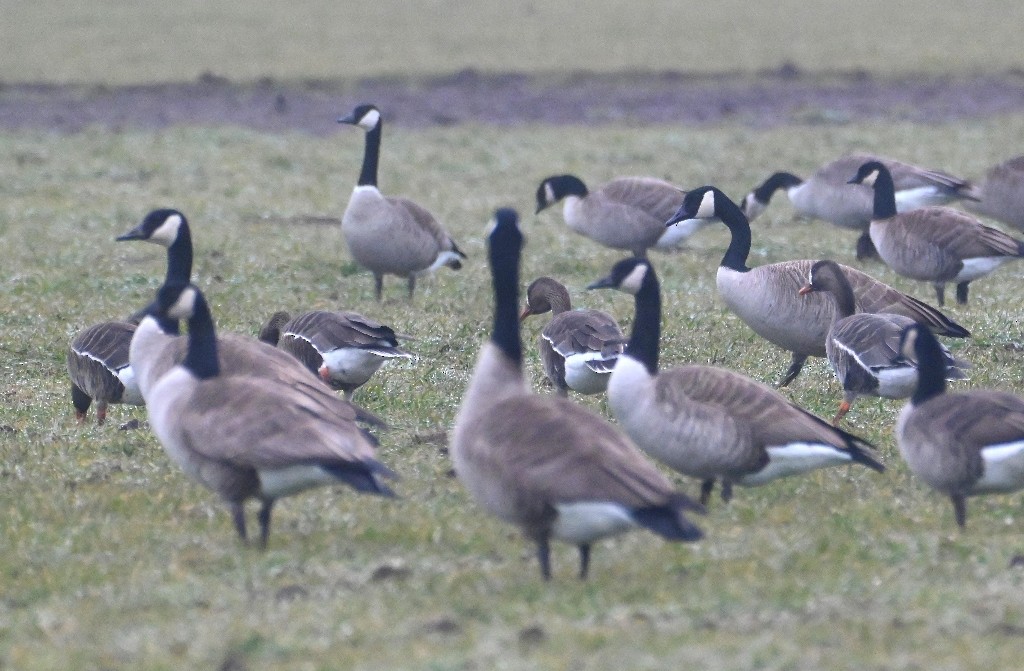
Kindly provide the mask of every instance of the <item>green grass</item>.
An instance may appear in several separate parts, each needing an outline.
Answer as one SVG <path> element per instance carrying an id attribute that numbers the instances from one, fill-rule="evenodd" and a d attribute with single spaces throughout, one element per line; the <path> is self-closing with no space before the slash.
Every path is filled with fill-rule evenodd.
<path id="1" fill-rule="evenodd" d="M 969 5 L 953 0 L 929 0 L 808 3 L 792 0 L 769 3 L 651 0 L 624 5 L 614 0 L 508 3 L 459 0 L 348 2 L 313 0 L 295 3 L 209 3 L 193 0 L 170 3 L 146 0 L 130 3 L 102 0 L 86 3 L 63 0 L 29 3 L 9 1 L 2 3 L 0 81 L 139 83 L 190 80 L 207 71 L 247 81 L 266 76 L 289 79 L 437 74 L 471 67 L 489 71 L 523 70 L 529 72 L 668 70 L 707 72 L 772 70 L 787 62 L 811 71 L 864 69 L 881 73 L 923 72 L 932 74 L 998 72 L 1023 66 L 1016 43 L 1024 17 L 1022 5 L 991 1 Z"/>
<path id="2" fill-rule="evenodd" d="M 0 134 L 0 248 L 5 249 L 0 302 L 0 366 L 3 377 L 0 455 L 0 668 L 574 669 L 751 668 L 1017 669 L 1024 622 L 1024 571 L 1007 566 L 1024 548 L 1020 495 L 971 500 L 968 532 L 957 533 L 948 502 L 912 478 L 898 456 L 890 429 L 901 404 L 865 398 L 849 414 L 849 428 L 875 442 L 890 470 L 836 469 L 739 492 L 730 506 L 714 501 L 701 544 L 676 547 L 642 532 L 599 543 L 589 583 L 575 580 L 575 550 L 557 546 L 554 582 L 541 583 L 531 547 L 512 529 L 484 515 L 447 473 L 451 465 L 432 435 L 449 429 L 490 317 L 491 300 L 482 238 L 487 218 L 499 204 L 520 208 L 528 238 L 523 281 L 548 272 L 566 281 L 577 304 L 607 309 L 628 323 L 633 308 L 627 295 L 581 290 L 620 257 L 566 231 L 557 210 L 533 217 L 533 190 L 545 175 L 570 170 L 595 183 L 619 174 L 659 174 L 688 187 L 713 182 L 737 198 L 774 168 L 802 173 L 848 149 L 874 150 L 970 176 L 1005 156 L 1024 131 L 1024 116 L 942 126 L 881 125 L 811 126 L 764 131 L 738 127 L 388 129 L 383 143 L 382 188 L 416 197 L 442 219 L 471 258 L 464 269 L 423 282 L 411 307 L 399 282 L 389 280 L 384 305 L 373 302 L 371 278 L 350 264 L 337 226 L 296 223 L 307 217 L 340 216 L 359 167 L 363 134 L 273 136 L 232 129 L 177 128 L 153 133 Z M 74 425 L 63 356 L 71 335 L 86 324 L 126 315 L 148 302 L 165 269 L 161 248 L 112 241 L 155 206 L 174 205 L 191 217 L 196 245 L 196 279 L 210 297 L 219 327 L 252 333 L 274 309 L 346 308 L 361 311 L 416 337 L 417 362 L 388 364 L 356 398 L 395 426 L 382 436 L 381 459 L 401 473 L 398 502 L 359 497 L 346 490 L 319 490 L 281 502 L 267 553 L 240 548 L 221 502 L 183 477 L 147 431 L 121 432 L 117 424 L 145 410 L 114 407 L 107 427 Z M 715 299 L 713 277 L 727 239 L 723 228 L 706 230 L 682 253 L 655 258 L 665 289 L 664 365 L 710 361 L 774 382 L 788 358 L 757 338 Z M 974 284 L 970 306 L 948 308 L 976 337 L 953 348 L 975 364 L 970 385 L 1024 391 L 1020 358 L 1023 266 L 1016 264 Z M 827 255 L 852 264 L 852 236 L 824 224 L 795 222 L 784 199 L 755 224 L 752 263 Z M 818 413 L 830 416 L 839 400 L 837 384 L 817 360 L 786 394 Z M 546 393 L 532 343 L 543 317 L 525 325 L 530 374 L 540 394 Z M 868 271 L 930 301 L 930 289 L 875 266 Z M 600 398 L 581 401 L 606 413 Z"/>

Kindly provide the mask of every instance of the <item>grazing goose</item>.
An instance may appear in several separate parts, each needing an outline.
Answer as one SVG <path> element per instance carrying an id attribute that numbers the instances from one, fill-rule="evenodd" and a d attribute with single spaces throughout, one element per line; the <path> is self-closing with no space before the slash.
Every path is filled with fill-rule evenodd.
<path id="1" fill-rule="evenodd" d="M 722 482 L 722 500 L 730 501 L 733 484 L 759 486 L 781 477 L 802 473 L 813 469 L 856 462 L 883 473 L 884 467 L 875 459 L 867 442 L 835 427 L 794 405 L 775 390 L 736 372 L 709 366 L 689 365 L 658 372 L 661 307 L 659 283 L 649 261 L 633 258 L 618 262 L 608 276 L 590 285 L 594 288 L 614 287 L 635 296 L 635 317 L 629 341 L 609 380 L 608 393 L 611 410 L 627 434 L 649 455 L 681 473 L 701 480 L 701 503 L 706 505 L 717 478 Z"/>
<path id="2" fill-rule="evenodd" d="M 965 206 L 974 213 L 994 219 L 1024 231 L 1024 156 L 1018 156 L 993 167 L 988 171 L 976 189 L 975 194 L 978 198 L 978 202 L 966 201 Z"/>
<path id="3" fill-rule="evenodd" d="M 698 220 L 681 221 L 666 229 L 665 222 L 678 208 L 686 192 L 667 181 L 648 177 L 619 177 L 590 192 L 582 180 L 572 175 L 557 175 L 543 179 L 536 192 L 537 213 L 565 198 L 563 217 L 570 229 L 608 247 L 627 250 L 642 258 L 650 247 L 672 249 L 710 222 Z"/>
<path id="4" fill-rule="evenodd" d="M 920 371 L 917 389 L 899 415 L 895 431 L 899 450 L 912 472 L 930 486 L 950 497 L 958 526 L 964 528 L 966 521 L 966 496 L 978 494 L 1013 492 L 1024 488 L 1024 400 L 1010 393 L 991 390 L 973 390 L 961 393 L 946 393 L 945 366 L 942 350 L 932 334 L 918 325 L 911 325 L 904 331 L 900 347 L 905 356 L 916 358 Z"/>
<path id="5" fill-rule="evenodd" d="M 569 388 L 582 394 L 597 394 L 606 390 L 608 378 L 623 347 L 624 338 L 620 328 L 613 317 L 599 310 L 572 310 L 569 293 L 563 284 L 549 277 L 542 277 L 533 281 L 528 288 L 526 304 L 519 319 L 551 311 L 553 315 L 538 337 L 538 347 L 545 372 L 560 396 L 567 396 Z"/>
<path id="6" fill-rule="evenodd" d="M 317 486 L 345 483 L 358 491 L 389 497 L 395 495 L 382 480 L 395 474 L 375 458 L 375 439 L 351 420 L 346 403 L 332 394 L 321 393 L 316 383 L 302 389 L 263 375 L 221 375 L 217 354 L 218 344 L 211 314 L 202 293 L 194 286 L 164 285 L 149 311 L 157 316 L 189 320 L 188 350 L 184 360 L 159 379 L 148 397 L 147 409 L 151 426 L 168 454 L 190 477 L 220 495 L 229 506 L 237 532 L 243 541 L 247 540 L 244 504 L 250 498 L 259 499 L 260 547 L 266 547 L 274 500 Z"/>
<path id="7" fill-rule="evenodd" d="M 876 161 L 869 161 L 860 166 L 850 183 L 869 185 L 874 190 L 873 217 L 869 230 L 871 238 L 883 261 L 897 273 L 907 278 L 933 282 L 939 306 L 944 304 L 944 292 L 947 281 L 956 283 L 957 303 L 967 304 L 969 282 L 991 273 L 1005 262 L 1024 257 L 1024 243 L 996 229 L 982 225 L 977 219 L 958 210 L 945 207 L 927 207 L 900 214 L 895 207 L 893 179 L 886 165 Z"/>
<path id="8" fill-rule="evenodd" d="M 859 395 L 869 395 L 892 399 L 908 398 L 916 388 L 918 376 L 917 359 L 905 357 L 899 350 L 900 336 L 906 327 L 915 323 L 913 319 L 902 315 L 884 314 L 856 313 L 854 293 L 839 264 L 829 260 L 821 260 L 812 265 L 807 284 L 798 292 L 802 295 L 820 291 L 830 295 L 835 305 L 835 316 L 826 339 L 827 357 L 844 390 L 844 397 L 832 424 L 838 425 Z M 954 359 L 946 347 L 942 347 L 947 379 L 966 379 L 962 368 L 968 366 L 964 362 Z"/>
<path id="9" fill-rule="evenodd" d="M 465 256 L 453 239 L 427 210 L 408 199 L 383 196 L 377 186 L 378 163 L 383 123 L 379 110 L 374 105 L 359 105 L 350 115 L 339 118 L 337 122 L 355 125 L 366 131 L 365 151 L 360 175 L 342 218 L 342 231 L 351 254 L 356 262 L 374 273 L 376 299 L 381 300 L 384 275 L 389 274 L 407 278 L 409 299 L 413 296 L 417 276 L 431 272 L 443 266 L 458 270 Z"/>
<path id="10" fill-rule="evenodd" d="M 91 403 L 96 402 L 97 424 L 102 425 L 105 421 L 108 404 L 124 403 L 134 405 L 143 405 L 144 401 L 129 362 L 129 346 L 136 327 L 135 323 L 116 321 L 99 323 L 81 330 L 73 339 L 67 354 L 67 368 L 71 383 L 72 401 L 78 423 L 84 423 Z"/>
<path id="11" fill-rule="evenodd" d="M 354 312 L 310 311 L 286 321 L 279 329 L 279 338 L 273 338 L 270 328 L 265 328 L 261 338 L 290 354 L 334 389 L 342 390 L 348 400 L 388 359 L 401 358 L 412 359 L 413 355 L 398 347 L 398 339 L 393 329 Z M 282 313 L 277 313 L 273 316 L 279 318 Z"/>
<path id="12" fill-rule="evenodd" d="M 817 293 L 801 298 L 797 292 L 804 286 L 814 260 L 798 260 L 769 264 L 750 269 L 746 265 L 751 243 L 750 224 L 738 206 L 717 188 L 706 186 L 689 192 L 677 214 L 671 220 L 718 216 L 731 231 L 731 241 L 718 269 L 716 279 L 718 292 L 729 308 L 760 336 L 792 353 L 792 363 L 780 385 L 785 386 L 796 378 L 808 356 L 826 357 L 825 341 L 836 310 L 832 301 Z M 902 314 L 927 325 L 938 334 L 953 337 L 968 337 L 969 332 L 934 308 L 894 289 L 855 269 L 841 266 L 853 289 L 858 312 Z"/>
<path id="13" fill-rule="evenodd" d="M 579 546 L 581 579 L 587 577 L 591 544 L 598 539 L 640 526 L 672 540 L 698 540 L 703 533 L 684 516 L 684 511 L 702 509 L 674 488 L 665 476 L 639 452 L 626 437 L 600 417 L 566 399 L 531 394 L 522 376 L 522 349 L 517 315 L 519 259 L 523 242 L 514 209 L 498 209 L 489 238 L 489 252 L 495 299 L 493 334 L 481 350 L 452 432 L 450 451 L 458 477 L 476 501 L 490 513 L 521 528 L 525 536 L 535 542 L 543 579 L 551 579 L 549 541 L 552 537 Z"/>
<path id="14" fill-rule="evenodd" d="M 841 157 L 820 167 L 805 181 L 789 172 L 776 172 L 744 198 L 741 209 L 751 222 L 766 209 L 775 190 L 785 190 L 798 215 L 812 219 L 822 219 L 840 227 L 861 231 L 862 235 L 857 243 L 857 258 L 862 259 L 877 256 L 866 229 L 872 219 L 872 195 L 869 189 L 848 184 L 849 176 L 864 162 L 872 160 L 882 161 L 888 166 L 895 180 L 898 210 L 902 212 L 930 205 L 941 205 L 960 198 L 972 198 L 970 185 L 967 181 L 940 171 L 926 169 L 891 159 L 860 153 Z"/>

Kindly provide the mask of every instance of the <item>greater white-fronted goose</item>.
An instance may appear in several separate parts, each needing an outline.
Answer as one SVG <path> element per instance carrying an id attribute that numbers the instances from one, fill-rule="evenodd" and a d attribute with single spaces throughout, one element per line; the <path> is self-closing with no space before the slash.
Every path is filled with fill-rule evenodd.
<path id="1" fill-rule="evenodd" d="M 624 345 L 624 336 L 615 319 L 603 311 L 589 309 L 573 310 L 568 290 L 558 281 L 549 277 L 540 277 L 532 282 L 527 290 L 526 304 L 520 317 L 521 321 L 529 316 L 552 312 L 552 318 L 538 336 L 538 347 L 544 371 L 559 395 L 567 397 L 569 388 L 581 394 L 597 394 L 606 390 L 608 378 Z"/>
<path id="2" fill-rule="evenodd" d="M 342 230 L 347 246 L 355 261 L 374 274 L 376 299 L 381 300 L 384 275 L 391 274 L 407 279 L 409 298 L 413 295 L 417 277 L 445 266 L 455 269 L 461 268 L 461 259 L 466 258 L 453 239 L 429 211 L 407 198 L 385 197 L 378 188 L 378 164 L 383 125 L 381 113 L 374 105 L 358 105 L 351 114 L 338 119 L 339 123 L 355 125 L 366 131 L 365 148 L 361 172 L 342 218 Z"/>
<path id="3" fill-rule="evenodd" d="M 836 308 L 835 317 L 827 336 L 826 345 L 827 358 L 844 391 L 844 397 L 833 420 L 833 425 L 838 425 L 859 395 L 869 395 L 892 399 L 908 398 L 916 388 L 918 376 L 917 359 L 905 357 L 899 350 L 901 334 L 906 327 L 915 323 L 912 318 L 894 314 L 856 313 L 854 293 L 839 264 L 829 260 L 821 260 L 812 265 L 807 284 L 799 292 L 802 296 L 814 292 L 825 292 L 831 296 Z M 947 379 L 965 379 L 963 368 L 968 367 L 966 363 L 953 358 L 947 348 L 942 346 Z"/>
<path id="4" fill-rule="evenodd" d="M 688 192 L 681 209 L 668 223 L 681 219 L 719 217 L 731 231 L 731 241 L 718 269 L 716 279 L 718 293 L 730 309 L 763 338 L 792 353 L 792 363 L 779 386 L 785 386 L 796 378 L 808 356 L 826 357 L 825 340 L 835 314 L 834 302 L 819 293 L 802 297 L 797 294 L 806 281 L 814 260 L 797 260 L 768 264 L 751 269 L 746 265 L 751 244 L 750 224 L 740 209 L 724 193 L 710 185 Z M 969 332 L 936 309 L 883 283 L 856 269 L 841 266 L 853 289 L 858 312 L 902 314 L 927 325 L 938 334 L 951 337 L 968 337 Z"/>
<path id="5" fill-rule="evenodd" d="M 185 358 L 157 381 L 146 401 L 150 424 L 168 454 L 190 477 L 220 495 L 229 506 L 237 532 L 244 542 L 247 538 L 244 504 L 251 497 L 259 500 L 260 547 L 265 547 L 269 536 L 271 512 L 275 500 L 317 486 L 344 483 L 361 492 L 393 497 L 383 479 L 395 475 L 375 457 L 375 439 L 353 422 L 348 404 L 332 394 L 325 394 L 314 379 L 308 387 L 299 387 L 262 375 L 222 375 L 218 361 L 218 343 L 211 314 L 202 293 L 194 286 L 164 285 L 149 311 L 158 316 L 189 320 L 188 349 Z"/>
<path id="6" fill-rule="evenodd" d="M 974 213 L 991 218 L 1024 231 L 1024 156 L 1018 156 L 990 168 L 975 189 L 976 201 L 965 201 L 965 206 Z"/>
<path id="7" fill-rule="evenodd" d="M 542 577 L 551 578 L 549 540 L 553 538 L 574 544 L 580 549 L 580 578 L 587 577 L 591 544 L 600 538 L 642 526 L 670 540 L 697 540 L 702 533 L 683 513 L 701 508 L 673 488 L 668 480 L 622 433 L 593 413 L 563 398 L 531 394 L 522 374 L 522 351 L 517 310 L 519 261 L 523 241 L 514 209 L 498 209 L 488 241 L 495 300 L 493 334 L 482 348 L 452 431 L 450 451 L 457 475 L 474 499 L 491 514 L 516 525 L 536 544 Z"/>
<path id="8" fill-rule="evenodd" d="M 982 225 L 977 219 L 959 210 L 945 207 L 927 207 L 899 214 L 895 205 L 893 179 L 887 167 L 878 161 L 869 161 L 860 166 L 850 182 L 870 186 L 874 189 L 873 216 L 869 230 L 871 238 L 882 260 L 897 273 L 909 278 L 934 283 L 938 304 L 943 306 L 945 283 L 955 282 L 957 303 L 966 304 L 970 282 L 990 273 L 1004 263 L 1024 256 L 1024 243 L 997 229 Z"/>
<path id="9" fill-rule="evenodd" d="M 71 384 L 72 401 L 78 422 L 84 423 L 90 406 L 95 400 L 97 424 L 101 425 L 105 422 L 108 404 L 144 405 L 144 401 L 129 361 L 129 346 L 136 327 L 135 323 L 120 321 L 110 321 L 93 325 L 78 332 L 73 339 L 67 353 L 67 368 Z"/>
<path id="10" fill-rule="evenodd" d="M 897 208 L 902 212 L 930 205 L 940 205 L 959 199 L 970 199 L 974 197 L 968 181 L 941 171 L 926 169 L 892 159 L 863 153 L 856 153 L 841 157 L 820 167 L 806 181 L 788 172 L 776 172 L 744 198 L 741 209 L 751 222 L 766 209 L 775 191 L 784 190 L 798 215 L 811 219 L 821 219 L 840 227 L 860 231 L 862 235 L 857 243 L 857 258 L 862 260 L 876 255 L 867 231 L 872 215 L 872 195 L 869 189 L 849 184 L 849 177 L 862 163 L 873 160 L 884 162 L 893 174 L 896 186 Z"/>
<path id="11" fill-rule="evenodd" d="M 563 218 L 570 229 L 608 247 L 627 250 L 642 258 L 650 248 L 671 249 L 681 244 L 691 235 L 710 223 L 702 220 L 679 221 L 666 230 L 665 221 L 680 207 L 685 191 L 666 181 L 649 177 L 622 177 L 613 179 L 591 192 L 580 178 L 573 175 L 556 175 L 543 179 L 536 192 L 537 213 L 564 199 Z"/>
<path id="12" fill-rule="evenodd" d="M 959 393 L 946 393 L 945 365 L 942 351 L 933 335 L 917 324 L 905 328 L 900 347 L 905 356 L 916 358 L 920 371 L 917 388 L 899 416 L 895 431 L 899 450 L 912 472 L 930 486 L 950 497 L 958 526 L 964 528 L 966 521 L 966 497 L 977 494 L 1013 492 L 1024 488 L 1024 400 L 1012 394 L 993 390 L 975 390 Z"/>
<path id="13" fill-rule="evenodd" d="M 658 372 L 658 362 L 661 314 L 660 287 L 649 261 L 633 258 L 618 262 L 608 276 L 590 285 L 594 288 L 613 287 L 635 296 L 636 312 L 630 339 L 609 380 L 608 395 L 612 412 L 627 434 L 648 454 L 682 474 L 701 480 L 701 504 L 707 503 L 716 480 L 721 480 L 723 500 L 729 501 L 733 484 L 761 485 L 783 476 L 799 474 L 813 469 L 856 462 L 881 472 L 885 469 L 873 455 L 870 444 L 797 407 L 773 389 L 736 372 L 711 366 L 689 365 Z"/>

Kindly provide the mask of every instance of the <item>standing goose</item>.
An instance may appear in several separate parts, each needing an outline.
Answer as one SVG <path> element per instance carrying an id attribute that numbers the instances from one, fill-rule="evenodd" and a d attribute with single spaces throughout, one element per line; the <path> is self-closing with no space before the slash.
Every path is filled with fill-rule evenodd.
<path id="1" fill-rule="evenodd" d="M 244 502 L 252 497 L 259 500 L 260 547 L 265 547 L 269 536 L 271 513 L 275 500 L 317 486 L 345 483 L 358 491 L 385 496 L 394 496 L 382 479 L 395 475 L 375 458 L 375 439 L 351 421 L 346 403 L 332 394 L 319 393 L 316 386 L 301 388 L 262 375 L 221 375 L 213 320 L 204 297 L 194 285 L 182 286 L 164 285 L 149 312 L 173 319 L 188 319 L 189 328 L 187 356 L 156 382 L 148 399 L 147 409 L 151 426 L 168 454 L 190 477 L 220 495 L 229 506 L 237 532 L 243 541 L 247 541 Z"/>
<path id="2" fill-rule="evenodd" d="M 703 533 L 684 516 L 684 511 L 702 509 L 684 495 L 675 491 L 666 477 L 638 451 L 626 437 L 600 417 L 566 399 L 531 394 L 522 376 L 522 351 L 517 314 L 519 258 L 523 242 L 514 209 L 498 209 L 488 242 L 495 298 L 493 334 L 481 350 L 453 430 L 450 449 L 456 473 L 475 500 L 490 513 L 521 528 L 525 536 L 535 542 L 543 579 L 551 579 L 549 541 L 552 537 L 579 546 L 581 579 L 587 577 L 591 544 L 600 538 L 642 526 L 670 540 L 698 540 Z"/>
<path id="3" fill-rule="evenodd" d="M 897 273 L 906 277 L 934 283 L 938 304 L 943 306 L 945 283 L 955 282 L 957 303 L 967 304 L 969 282 L 990 273 L 1004 263 L 1024 256 L 1024 243 L 996 229 L 982 225 L 977 219 L 958 210 L 945 207 L 927 207 L 899 214 L 895 205 L 893 179 L 886 165 L 876 161 L 869 161 L 860 166 L 850 183 L 869 185 L 874 190 L 873 215 L 869 230 L 871 238 L 883 261 Z"/>
<path id="4" fill-rule="evenodd" d="M 733 484 L 760 486 L 780 477 L 802 473 L 813 469 L 856 462 L 883 473 L 884 467 L 872 456 L 870 444 L 797 407 L 776 391 L 739 373 L 716 367 L 689 365 L 658 372 L 661 309 L 659 283 L 649 261 L 633 258 L 618 262 L 607 277 L 589 285 L 593 288 L 614 287 L 635 296 L 635 317 L 629 342 L 611 376 L 607 392 L 612 412 L 627 434 L 648 454 L 684 475 L 701 479 L 701 503 L 706 505 L 716 480 L 721 479 L 723 500 L 730 501 Z"/>
<path id="5" fill-rule="evenodd" d="M 378 163 L 383 125 L 381 114 L 375 106 L 365 104 L 356 107 L 350 115 L 339 118 L 337 122 L 355 125 L 366 131 L 365 151 L 360 175 L 342 218 L 342 231 L 351 254 L 356 262 L 374 273 L 376 299 L 381 300 L 384 275 L 389 274 L 407 278 L 409 299 L 413 296 L 417 276 L 431 272 L 443 266 L 458 270 L 465 256 L 453 239 L 427 210 L 408 199 L 383 196 L 377 186 Z"/>
<path id="6" fill-rule="evenodd" d="M 854 292 L 839 264 L 829 260 L 821 260 L 812 265 L 807 284 L 798 292 L 802 295 L 820 291 L 830 295 L 835 305 L 835 316 L 826 339 L 827 357 L 844 390 L 844 396 L 832 424 L 838 425 L 859 395 L 869 395 L 892 399 L 908 398 L 916 388 L 918 377 L 918 363 L 916 359 L 906 357 L 898 350 L 902 331 L 916 322 L 911 318 L 894 314 L 856 313 Z M 947 349 L 941 346 L 947 379 L 966 379 L 963 370 L 966 364 L 953 358 Z"/>
<path id="7" fill-rule="evenodd" d="M 950 497 L 958 526 L 964 528 L 966 521 L 966 496 L 978 494 L 1013 492 L 1024 488 L 1024 400 L 1010 393 L 991 390 L 973 390 L 961 393 L 946 393 L 944 356 L 938 343 L 928 330 L 914 324 L 905 329 L 900 347 L 905 356 L 918 360 L 920 372 L 917 388 L 899 416 L 895 431 L 899 450 L 912 472 L 930 486 Z"/>
<path id="8" fill-rule="evenodd" d="M 91 403 L 96 402 L 97 424 L 102 425 L 105 421 L 108 404 L 124 403 L 134 405 L 143 405 L 144 401 L 129 360 L 129 346 L 137 325 L 132 322 L 111 321 L 93 325 L 78 332 L 72 341 L 67 354 L 67 368 L 71 384 L 72 402 L 76 412 L 76 419 L 80 424 L 84 422 Z"/>
<path id="9" fill-rule="evenodd" d="M 639 257 L 645 257 L 647 250 L 653 247 L 667 249 L 676 247 L 710 222 L 699 220 L 679 221 L 666 231 L 665 221 L 677 211 L 686 192 L 667 181 L 648 177 L 619 177 L 590 192 L 583 181 L 574 175 L 557 175 L 543 179 L 536 192 L 537 213 L 565 198 L 563 217 L 570 229 L 608 247 L 627 250 Z"/>
<path id="10" fill-rule="evenodd" d="M 533 281 L 528 288 L 526 304 L 519 319 L 551 311 L 553 315 L 538 337 L 538 347 L 545 372 L 560 396 L 567 396 L 569 388 L 581 394 L 598 394 L 606 389 L 609 376 L 624 345 L 623 333 L 613 317 L 599 310 L 572 310 L 569 293 L 563 284 L 549 277 L 542 277 Z"/>
<path id="11" fill-rule="evenodd" d="M 970 182 L 941 171 L 927 169 L 887 158 L 861 153 L 841 157 L 820 167 L 805 181 L 789 172 L 776 172 L 744 198 L 741 209 L 751 222 L 766 209 L 775 191 L 784 189 L 798 215 L 810 219 L 821 219 L 840 227 L 860 231 L 861 235 L 857 242 L 857 259 L 863 259 L 878 256 L 867 232 L 872 216 L 872 195 L 870 189 L 848 184 L 849 176 L 863 163 L 869 161 L 882 161 L 889 168 L 894 177 L 898 210 L 903 212 L 925 206 L 945 204 L 957 199 L 973 199 Z"/>
<path id="12" fill-rule="evenodd" d="M 389 359 L 401 358 L 412 359 L 413 355 L 398 347 L 398 338 L 392 328 L 354 312 L 310 311 L 288 320 L 280 327 L 278 339 L 266 338 L 273 344 L 292 355 L 334 389 L 341 389 L 350 400 L 355 390 L 367 382 L 374 373 Z"/>
<path id="13" fill-rule="evenodd" d="M 1018 156 L 993 167 L 988 171 L 976 189 L 977 202 L 967 201 L 965 204 L 967 208 L 977 214 L 992 218 L 1024 231 L 1024 156 Z"/>
<path id="14" fill-rule="evenodd" d="M 751 269 L 746 265 L 751 244 L 751 233 L 748 220 L 737 206 L 717 188 L 705 186 L 688 193 L 678 213 L 669 220 L 719 217 L 731 231 L 731 241 L 718 269 L 716 279 L 718 293 L 730 309 L 761 337 L 792 353 L 792 363 L 780 385 L 785 387 L 798 375 L 808 356 L 826 357 L 825 341 L 835 313 L 833 301 L 817 293 L 801 298 L 797 292 L 804 286 L 814 260 L 787 261 L 764 265 Z M 953 337 L 969 337 L 969 332 L 936 309 L 883 283 L 856 269 L 841 266 L 852 287 L 858 312 L 902 314 L 928 326 L 938 334 Z"/>

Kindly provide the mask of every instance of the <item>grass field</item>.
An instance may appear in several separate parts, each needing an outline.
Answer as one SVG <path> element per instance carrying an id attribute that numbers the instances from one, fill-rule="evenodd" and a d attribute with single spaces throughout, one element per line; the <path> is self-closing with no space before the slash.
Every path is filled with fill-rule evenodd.
<path id="1" fill-rule="evenodd" d="M 876 150 L 971 176 L 1005 155 L 1024 133 L 1024 117 L 1010 117 L 950 126 L 871 125 L 809 126 L 763 131 L 734 127 L 386 129 L 381 171 L 382 189 L 413 195 L 437 213 L 470 256 L 466 269 L 424 282 L 411 309 L 392 280 L 382 306 L 372 302 L 372 279 L 349 263 L 337 226 L 307 223 L 314 217 L 339 217 L 358 169 L 363 134 L 271 136 L 230 129 L 176 128 L 157 132 L 0 134 L 0 243 L 5 252 L 0 308 L 0 362 L 4 377 L 0 482 L 0 668 L 449 669 L 552 668 L 573 669 L 750 668 L 1017 669 L 1024 626 L 1024 572 L 1010 564 L 1024 549 L 1019 495 L 971 501 L 968 532 L 957 533 L 948 502 L 913 479 L 898 457 L 890 430 L 900 403 L 863 399 L 849 415 L 849 428 L 877 444 L 890 472 L 838 469 L 740 492 L 729 506 L 713 502 L 701 544 L 681 548 L 639 532 L 598 545 L 590 583 L 575 580 L 575 550 L 557 547 L 553 583 L 541 583 L 529 544 L 475 507 L 449 472 L 443 444 L 489 320 L 491 302 L 482 236 L 493 208 L 509 203 L 522 211 L 528 239 L 523 280 L 548 272 L 567 282 L 577 303 L 607 309 L 628 323 L 633 307 L 625 295 L 580 290 L 619 257 L 566 231 L 557 211 L 533 217 L 533 190 L 544 175 L 571 170 L 595 182 L 620 174 L 660 174 L 688 187 L 713 182 L 737 197 L 776 167 L 802 172 L 848 149 Z M 64 367 L 64 349 L 77 328 L 129 313 L 149 301 L 165 269 L 161 248 L 112 241 L 154 206 L 182 208 L 194 225 L 197 282 L 209 293 L 219 328 L 251 332 L 275 309 L 346 308 L 364 312 L 416 337 L 417 362 L 388 365 L 356 398 L 395 425 L 382 439 L 381 458 L 403 475 L 395 503 L 325 489 L 284 501 L 278 508 L 270 548 L 265 554 L 239 547 L 223 506 L 170 463 L 149 431 L 118 431 L 119 422 L 146 416 L 143 409 L 113 408 L 107 427 L 74 425 Z M 663 363 L 714 362 L 774 382 L 788 360 L 725 311 L 714 295 L 714 270 L 728 240 L 724 227 L 704 231 L 685 252 L 656 258 L 666 294 Z M 948 310 L 976 336 L 952 347 L 975 365 L 970 384 L 1022 391 L 1020 266 L 975 283 L 969 307 Z M 852 237 L 826 225 L 795 222 L 784 200 L 756 223 L 751 263 L 830 255 L 852 264 Z M 837 385 L 819 360 L 787 392 L 798 403 L 829 416 L 838 401 Z M 871 273 L 929 300 L 931 290 L 872 265 Z M 544 318 L 525 327 L 531 377 L 545 394 L 532 341 Z"/>
<path id="2" fill-rule="evenodd" d="M 290 79 L 447 73 L 469 67 L 490 71 L 518 70 L 529 72 L 664 70 L 707 72 L 772 70 L 787 62 L 810 71 L 863 69 L 880 73 L 953 73 L 1000 72 L 1024 67 L 1017 44 L 1024 6 L 991 0 L 968 5 L 954 0 L 928 0 L 807 3 L 795 0 L 761 3 L 728 0 L 712 3 L 660 0 L 623 4 L 614 0 L 587 2 L 474 2 L 470 0 L 343 2 L 320 0 L 286 3 L 207 3 L 196 0 L 169 3 L 150 0 L 128 3 L 103 0 L 87 3 L 53 0 L 33 3 L 1 1 L 0 42 L 5 47 L 0 66 L 0 81 L 139 83 L 190 80 L 207 71 L 234 79 L 251 80 L 267 76 Z"/>

